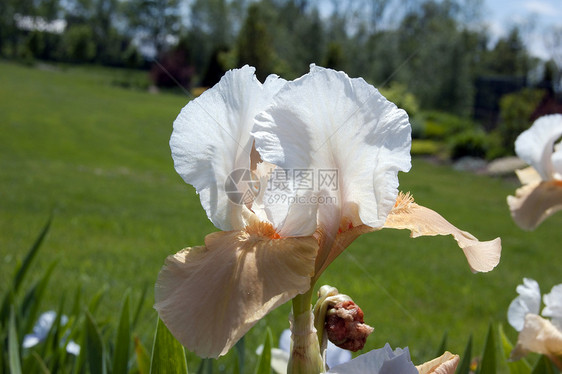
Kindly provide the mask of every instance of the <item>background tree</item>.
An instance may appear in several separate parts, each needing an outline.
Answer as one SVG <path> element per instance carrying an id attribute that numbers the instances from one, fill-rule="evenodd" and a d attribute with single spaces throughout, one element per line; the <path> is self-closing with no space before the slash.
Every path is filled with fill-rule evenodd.
<path id="1" fill-rule="evenodd" d="M 240 32 L 236 45 L 237 59 L 237 66 L 242 66 L 246 64 L 256 67 L 256 76 L 263 82 L 267 76 L 273 72 L 274 67 L 275 53 L 272 47 L 272 42 L 268 30 L 267 25 L 262 15 L 262 11 L 259 4 L 252 4 L 248 9 L 248 14 Z"/>
<path id="2" fill-rule="evenodd" d="M 166 39 L 170 37 L 177 37 L 180 33 L 179 0 L 128 0 L 124 5 L 124 11 L 127 17 L 129 30 L 131 37 L 135 37 L 139 42 L 153 49 L 155 56 L 159 56 L 165 49 L 167 45 Z M 115 1 L 113 0 L 96 0 L 99 1 Z"/>

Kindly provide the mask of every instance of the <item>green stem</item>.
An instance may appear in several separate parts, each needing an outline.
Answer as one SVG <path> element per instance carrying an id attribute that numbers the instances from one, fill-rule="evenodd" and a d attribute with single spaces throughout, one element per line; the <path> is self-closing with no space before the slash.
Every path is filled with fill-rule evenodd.
<path id="1" fill-rule="evenodd" d="M 288 366 L 288 374 L 318 374 L 324 372 L 325 368 L 320 351 L 316 330 L 314 327 L 314 316 L 311 309 L 311 305 L 313 286 L 306 293 L 298 295 L 292 300 L 292 304 L 293 308 L 291 330 L 292 334 L 292 342 L 291 353 Z"/>

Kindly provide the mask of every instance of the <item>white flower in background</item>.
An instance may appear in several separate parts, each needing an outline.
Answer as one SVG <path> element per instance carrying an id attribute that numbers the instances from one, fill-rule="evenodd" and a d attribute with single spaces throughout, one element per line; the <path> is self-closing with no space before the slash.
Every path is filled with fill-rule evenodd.
<path id="1" fill-rule="evenodd" d="M 272 358 L 271 367 L 278 374 L 287 374 L 287 367 L 291 350 L 291 332 L 289 329 L 285 329 L 282 333 L 279 340 L 279 348 L 272 348 L 271 353 Z M 338 347 L 329 341 L 328 343 L 326 354 L 326 364 L 331 367 L 350 361 L 352 357 L 352 355 L 350 351 Z M 261 354 L 262 346 L 258 348 L 257 354 Z"/>
<path id="2" fill-rule="evenodd" d="M 562 114 L 556 114 L 539 117 L 529 129 L 520 134 L 515 143 L 515 150 L 518 156 L 531 166 L 516 172 L 523 186 L 516 190 L 515 196 L 508 196 L 507 201 L 513 218 L 517 225 L 524 229 L 529 230 L 535 229 L 541 222 L 562 208 L 562 144 L 559 140 L 562 135 Z"/>
<path id="3" fill-rule="evenodd" d="M 517 344 L 511 353 L 511 359 L 518 360 L 530 352 L 534 352 L 548 356 L 562 370 L 562 284 L 554 286 L 549 294 L 544 295 L 542 300 L 545 305 L 541 316 L 550 317 L 550 321 L 539 315 L 541 303 L 541 296 L 538 283 L 532 279 L 524 278 L 524 284 L 517 286 L 518 297 L 511 302 L 508 311 L 508 321 L 519 333 Z"/>
<path id="4" fill-rule="evenodd" d="M 48 311 L 41 314 L 33 327 L 32 334 L 25 334 L 22 344 L 23 348 L 30 348 L 44 341 L 47 337 L 57 316 L 55 311 Z M 71 340 L 66 345 L 66 351 L 69 353 L 77 356 L 80 351 L 80 346 Z M 60 323 L 62 327 L 68 323 L 68 317 L 62 314 Z M 64 342 L 66 339 L 63 339 Z"/>
<path id="5" fill-rule="evenodd" d="M 459 361 L 459 356 L 446 352 L 442 356 L 418 366 L 414 365 L 411 360 L 408 348 L 392 350 L 388 342 L 383 348 L 377 349 L 361 355 L 346 363 L 331 368 L 327 373 L 338 374 L 353 374 L 357 373 L 366 374 L 428 374 L 432 373 L 439 374 L 454 374 Z"/>

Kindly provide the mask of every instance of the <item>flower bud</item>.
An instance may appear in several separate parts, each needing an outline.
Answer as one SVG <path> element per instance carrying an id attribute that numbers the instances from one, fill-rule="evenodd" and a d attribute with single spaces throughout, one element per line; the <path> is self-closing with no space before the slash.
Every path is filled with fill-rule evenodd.
<path id="1" fill-rule="evenodd" d="M 370 326 L 364 323 L 364 317 L 363 312 L 357 304 L 350 300 L 346 300 L 329 307 L 326 314 L 325 329 L 328 339 L 338 347 L 352 351 L 357 351 L 363 348 L 366 342 L 367 337 L 375 330 Z"/>

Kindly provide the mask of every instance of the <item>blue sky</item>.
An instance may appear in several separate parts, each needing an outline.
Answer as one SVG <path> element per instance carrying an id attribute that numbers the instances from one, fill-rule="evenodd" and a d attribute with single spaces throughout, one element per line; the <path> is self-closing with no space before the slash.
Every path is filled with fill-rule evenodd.
<path id="1" fill-rule="evenodd" d="M 505 35 L 513 25 L 520 25 L 525 42 L 530 52 L 538 57 L 549 58 L 549 53 L 544 44 L 544 36 L 549 28 L 555 26 L 562 27 L 562 0 L 485 0 L 485 9 L 482 13 L 485 23 L 488 25 L 490 34 L 494 37 L 500 37 Z"/>

